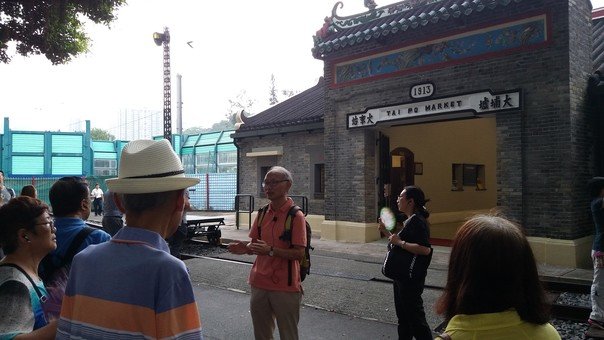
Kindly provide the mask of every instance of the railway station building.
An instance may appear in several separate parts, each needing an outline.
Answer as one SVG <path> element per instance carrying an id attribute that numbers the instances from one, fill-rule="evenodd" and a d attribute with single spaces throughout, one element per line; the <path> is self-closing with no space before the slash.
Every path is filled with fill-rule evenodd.
<path id="1" fill-rule="evenodd" d="M 428 195 L 432 244 L 448 245 L 464 220 L 473 214 L 497 209 L 524 227 L 539 262 L 564 266 L 591 267 L 590 254 L 594 229 L 589 209 L 589 199 L 586 183 L 593 176 L 604 175 L 604 130 L 603 125 L 604 83 L 601 79 L 604 22 L 599 11 L 593 11 L 589 0 L 416 0 L 381 6 L 366 0 L 367 11 L 352 16 L 338 16 L 343 4 L 338 1 L 315 35 L 312 56 L 324 62 L 324 73 L 317 85 L 254 116 L 241 115 L 233 137 L 239 153 L 238 192 L 255 196 L 258 208 L 264 201 L 260 184 L 270 165 L 281 165 L 291 170 L 295 180 L 290 194 L 308 197 L 308 217 L 314 232 L 327 239 L 348 242 L 372 242 L 380 237 L 375 224 L 381 207 L 395 205 L 396 197 L 405 185 L 418 184 Z"/>

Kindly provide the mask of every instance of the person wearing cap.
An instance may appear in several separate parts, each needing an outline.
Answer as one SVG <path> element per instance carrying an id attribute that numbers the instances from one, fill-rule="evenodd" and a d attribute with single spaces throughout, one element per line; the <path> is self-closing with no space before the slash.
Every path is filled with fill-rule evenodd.
<path id="1" fill-rule="evenodd" d="M 604 177 L 594 177 L 588 183 L 588 189 L 591 199 L 590 207 L 593 221 L 595 226 L 595 235 L 591 255 L 593 260 L 594 272 L 591 290 L 591 301 L 592 309 L 588 321 L 591 326 L 600 329 L 604 329 Z"/>
<path id="2" fill-rule="evenodd" d="M 115 204 L 125 215 L 126 225 L 116 233 L 110 242 L 87 248 L 74 257 L 63 303 L 56 339 L 80 338 L 91 339 L 118 338 L 149 338 L 202 339 L 201 323 L 189 275 L 183 262 L 170 254 L 165 238 L 174 233 L 180 222 L 184 206 L 184 189 L 199 183 L 198 179 L 185 177 L 182 163 L 167 140 L 136 140 L 128 143 L 122 151 L 119 168 L 118 177 L 106 180 L 107 188 L 114 193 Z"/>

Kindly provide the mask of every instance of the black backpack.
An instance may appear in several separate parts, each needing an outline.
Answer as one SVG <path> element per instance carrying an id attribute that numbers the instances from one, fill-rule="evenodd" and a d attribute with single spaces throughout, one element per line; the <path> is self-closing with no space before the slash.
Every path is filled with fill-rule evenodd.
<path id="1" fill-rule="evenodd" d="M 311 245 L 311 240 L 312 232 L 310 224 L 305 219 L 305 223 L 307 243 L 305 249 L 304 257 L 300 262 L 300 278 L 303 282 L 306 276 L 306 275 L 310 273 L 311 262 L 310 261 L 310 250 L 315 250 Z M 292 236 L 292 222 L 298 211 L 302 211 L 300 207 L 295 205 L 289 209 L 287 219 L 286 217 L 284 233 L 278 238 L 282 240 L 290 243 L 290 248 L 292 248 L 291 242 Z M 268 204 L 258 210 L 258 223 L 257 221 L 259 239 L 261 239 L 261 227 L 264 216 L 268 208 Z M 288 260 L 288 285 L 292 286 L 292 277 L 291 273 L 292 267 L 292 261 Z"/>

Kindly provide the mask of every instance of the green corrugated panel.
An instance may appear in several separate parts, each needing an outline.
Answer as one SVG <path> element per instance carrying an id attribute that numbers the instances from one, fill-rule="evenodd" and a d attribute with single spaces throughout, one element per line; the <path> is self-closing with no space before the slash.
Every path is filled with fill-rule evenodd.
<path id="1" fill-rule="evenodd" d="M 81 154 L 83 147 L 83 135 L 60 135 L 52 134 L 52 153 L 74 153 Z M 81 174 L 81 168 L 79 172 Z"/>
<path id="2" fill-rule="evenodd" d="M 182 156 L 183 155 L 188 154 L 193 154 L 193 148 L 191 147 L 184 148 L 184 146 L 181 151 Z"/>
<path id="3" fill-rule="evenodd" d="M 12 175 L 44 175 L 44 156 L 12 156 Z"/>
<path id="4" fill-rule="evenodd" d="M 94 152 L 94 159 L 111 159 L 116 160 L 117 158 L 117 153 L 113 152 Z"/>
<path id="5" fill-rule="evenodd" d="M 233 133 L 234 133 L 234 130 L 229 130 L 223 132 L 222 136 L 219 141 L 220 144 L 227 143 L 233 143 L 233 139 L 229 136 Z"/>
<path id="6" fill-rule="evenodd" d="M 121 154 L 122 149 L 123 149 L 128 142 L 126 141 L 120 141 L 118 147 L 118 151 L 117 149 L 118 154 Z"/>
<path id="7" fill-rule="evenodd" d="M 212 152 L 216 149 L 214 149 L 214 145 L 210 145 L 212 146 L 204 146 L 196 147 L 195 149 L 195 153 L 198 154 L 210 152 Z"/>
<path id="8" fill-rule="evenodd" d="M 202 134 L 199 140 L 196 145 L 197 146 L 208 145 L 212 145 L 216 144 L 217 141 L 220 136 L 220 132 L 214 132 L 210 133 Z"/>
<path id="9" fill-rule="evenodd" d="M 217 146 L 217 151 L 233 151 L 237 150 L 235 145 L 233 144 L 221 144 Z"/>
<path id="10" fill-rule="evenodd" d="M 113 142 L 111 141 L 92 141 L 92 148 L 94 152 L 115 152 L 115 147 Z"/>
<path id="11" fill-rule="evenodd" d="M 24 134 L 12 133 L 12 153 L 44 153 L 44 134 Z M 80 146 L 81 149 L 81 143 Z"/>
<path id="12" fill-rule="evenodd" d="M 52 157 L 52 175 L 82 175 L 82 157 L 60 157 Z"/>
<path id="13" fill-rule="evenodd" d="M 186 139 L 184 145 L 183 143 L 183 148 L 186 147 L 190 147 L 194 146 L 195 143 L 199 136 L 200 135 L 189 135 L 185 137 L 187 138 Z"/>

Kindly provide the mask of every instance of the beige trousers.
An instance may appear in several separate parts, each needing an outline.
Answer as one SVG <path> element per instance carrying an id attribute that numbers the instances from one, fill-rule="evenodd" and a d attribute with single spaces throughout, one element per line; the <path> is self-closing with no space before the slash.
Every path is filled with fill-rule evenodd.
<path id="1" fill-rule="evenodd" d="M 280 337 L 283 340 L 298 340 L 298 327 L 300 307 L 302 296 L 302 292 L 291 292 L 269 291 L 253 287 L 251 287 L 250 309 L 253 323 L 255 340 L 272 340 L 276 319 Z"/>

